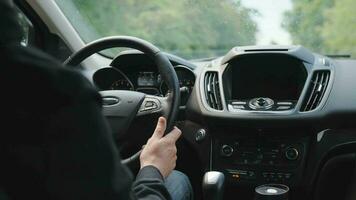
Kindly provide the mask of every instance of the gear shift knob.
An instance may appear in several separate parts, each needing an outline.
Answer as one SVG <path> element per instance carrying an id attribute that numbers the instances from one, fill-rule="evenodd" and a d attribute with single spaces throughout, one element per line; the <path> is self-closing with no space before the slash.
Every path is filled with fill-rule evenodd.
<path id="1" fill-rule="evenodd" d="M 223 173 L 216 171 L 208 171 L 210 172 L 206 172 L 204 176 L 202 185 L 203 189 L 203 194 L 204 200 L 221 200 L 223 199 L 224 185 L 225 177 Z"/>

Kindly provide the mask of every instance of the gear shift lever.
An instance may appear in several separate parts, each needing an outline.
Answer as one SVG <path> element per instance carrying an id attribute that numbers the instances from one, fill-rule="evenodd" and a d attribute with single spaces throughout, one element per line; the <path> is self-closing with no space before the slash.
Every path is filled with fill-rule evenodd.
<path id="1" fill-rule="evenodd" d="M 206 172 L 204 176 L 202 185 L 203 189 L 203 194 L 204 200 L 223 200 L 224 184 L 225 177 L 223 173 L 216 171 L 208 171 L 210 172 Z"/>

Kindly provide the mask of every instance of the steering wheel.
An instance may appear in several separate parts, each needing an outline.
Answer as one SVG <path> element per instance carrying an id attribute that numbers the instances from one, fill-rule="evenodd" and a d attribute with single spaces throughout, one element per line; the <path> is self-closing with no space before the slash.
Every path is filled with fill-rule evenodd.
<path id="1" fill-rule="evenodd" d="M 155 114 L 160 114 L 167 119 L 167 124 L 166 133 L 170 132 L 173 127 L 179 111 L 180 94 L 178 78 L 172 65 L 166 56 L 154 45 L 144 40 L 135 37 L 125 36 L 114 36 L 112 37 L 107 37 L 91 42 L 78 51 L 71 55 L 64 63 L 67 67 L 77 68 L 81 62 L 90 56 L 103 50 L 120 47 L 136 49 L 142 52 L 152 59 L 158 68 L 163 81 L 167 84 L 169 91 L 166 97 L 161 97 L 150 95 L 135 91 L 115 90 L 99 91 L 102 97 L 103 107 L 103 114 L 107 119 L 116 137 L 124 135 L 135 117 L 139 116 Z M 128 164 L 137 160 L 139 157 L 141 150 L 133 155 L 126 159 L 122 160 L 122 164 Z"/>

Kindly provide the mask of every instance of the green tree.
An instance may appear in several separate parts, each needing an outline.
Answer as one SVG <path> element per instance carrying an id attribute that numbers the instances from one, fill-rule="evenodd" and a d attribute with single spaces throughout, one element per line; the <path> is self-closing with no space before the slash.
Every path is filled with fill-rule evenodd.
<path id="1" fill-rule="evenodd" d="M 72 13 L 69 19 L 74 23 L 78 24 L 78 20 L 83 21 L 90 27 L 89 32 L 82 34 L 83 40 L 90 41 L 100 37 L 112 35 L 129 35 L 139 37 L 149 41 L 169 52 L 175 53 L 187 58 L 195 57 L 194 58 L 214 56 L 225 53 L 230 48 L 237 45 L 247 45 L 255 43 L 255 34 L 257 30 L 255 22 L 252 20 L 250 15 L 255 11 L 243 7 L 239 0 L 157 0 L 153 1 L 133 0 L 72 0 L 74 6 L 79 13 Z M 57 0 L 61 7 L 68 6 L 68 1 L 61 0 Z"/>
<path id="2" fill-rule="evenodd" d="M 323 43 L 328 53 L 343 54 L 349 54 L 356 57 L 356 13 L 355 15 L 356 1 L 354 0 L 339 0 L 335 2 L 335 6 L 326 11 L 326 19 L 321 29 L 322 36 L 324 41 Z"/>
<path id="3" fill-rule="evenodd" d="M 294 44 L 300 44 L 315 51 L 322 52 L 324 48 L 323 40 L 321 32 L 325 19 L 324 11 L 328 8 L 332 7 L 334 0 L 292 0 L 293 4 L 293 8 L 291 11 L 287 12 L 285 16 L 286 20 L 284 26 L 290 33 Z"/>
<path id="4" fill-rule="evenodd" d="M 348 54 L 356 57 L 356 40 L 354 34 L 356 30 L 356 16 L 355 12 L 356 4 L 356 0 L 292 0 L 293 4 L 293 9 L 285 14 L 286 23 L 283 26 L 290 32 L 294 44 L 301 44 L 308 48 L 321 53 L 330 54 Z"/>

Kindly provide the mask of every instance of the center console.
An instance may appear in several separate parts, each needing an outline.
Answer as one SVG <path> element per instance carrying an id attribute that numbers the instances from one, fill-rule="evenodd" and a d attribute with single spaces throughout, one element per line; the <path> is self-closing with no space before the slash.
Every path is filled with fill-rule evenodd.
<path id="1" fill-rule="evenodd" d="M 263 185 L 262 190 L 266 186 L 284 185 L 290 188 L 292 197 L 302 197 L 308 193 L 317 175 L 313 170 L 319 163 L 313 161 L 317 144 L 323 133 L 316 137 L 315 133 L 334 126 L 327 124 L 331 118 L 340 116 L 333 112 L 337 106 L 330 92 L 336 81 L 332 63 L 327 58 L 310 52 L 302 47 L 277 48 L 273 47 L 269 48 L 239 47 L 234 48 L 224 56 L 213 60 L 201 69 L 200 76 L 192 94 L 194 95 L 187 104 L 187 118 L 202 124 L 204 132 L 197 131 L 195 140 L 198 144 L 199 154 L 204 155 L 204 168 L 213 171 L 224 172 L 226 187 L 230 195 L 236 195 L 234 199 L 242 196 L 246 199 L 253 199 L 253 188 Z M 205 136 L 210 139 L 202 142 Z M 344 105 L 342 110 L 348 110 Z M 352 105 L 347 101 L 346 105 Z"/>
<path id="2" fill-rule="evenodd" d="M 306 153 L 309 140 L 308 137 L 296 136 L 292 136 L 284 137 L 279 135 L 263 134 L 252 134 L 229 136 L 225 134 L 221 134 L 214 139 L 212 150 L 212 169 L 223 172 L 229 184 L 248 185 L 256 185 L 270 183 L 282 183 L 291 186 L 295 186 L 300 182 L 306 158 Z"/>

